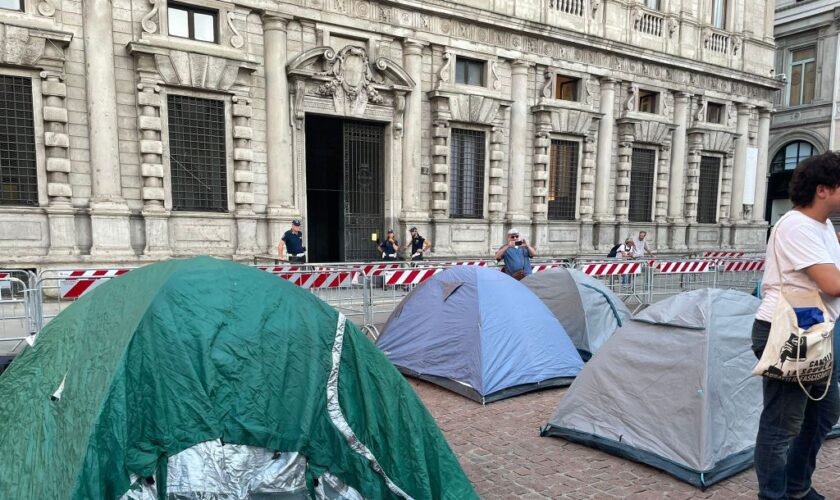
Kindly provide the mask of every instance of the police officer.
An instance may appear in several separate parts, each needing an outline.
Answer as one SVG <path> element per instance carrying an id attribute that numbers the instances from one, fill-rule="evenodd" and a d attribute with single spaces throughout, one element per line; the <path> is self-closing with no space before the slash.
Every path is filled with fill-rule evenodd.
<path id="1" fill-rule="evenodd" d="M 285 232 L 281 240 L 278 245 L 278 253 L 280 260 L 284 260 L 284 249 L 288 251 L 288 261 L 296 263 L 306 263 L 306 248 L 303 244 L 303 234 L 300 229 L 301 225 L 301 221 L 295 218 L 292 222 L 291 229 Z"/>
<path id="2" fill-rule="evenodd" d="M 416 227 L 412 227 L 409 229 L 411 237 L 410 242 L 406 245 L 406 249 L 411 249 L 411 261 L 418 261 L 423 260 L 424 254 L 431 246 L 431 241 L 427 240 L 421 236 L 419 234 Z"/>
<path id="3" fill-rule="evenodd" d="M 399 249 L 399 245 L 395 237 L 393 229 L 389 229 L 387 232 L 387 237 L 385 241 L 379 244 L 379 248 L 382 253 L 382 261 L 393 261 L 397 260 Z"/>

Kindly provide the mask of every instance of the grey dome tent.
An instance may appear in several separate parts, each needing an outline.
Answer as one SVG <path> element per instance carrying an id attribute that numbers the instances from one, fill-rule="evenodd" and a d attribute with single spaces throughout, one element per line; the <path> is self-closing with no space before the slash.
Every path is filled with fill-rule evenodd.
<path id="1" fill-rule="evenodd" d="M 569 385 L 583 366 L 582 360 L 562 326 L 541 301 L 522 284 L 504 273 L 475 266 L 456 266 L 435 275 L 405 297 L 392 313 L 376 344 L 398 369 L 405 374 L 427 380 L 482 403 L 490 402 L 546 387 Z"/>
<path id="2" fill-rule="evenodd" d="M 653 305 L 639 313 L 625 326 L 619 329 L 582 371 L 555 411 L 541 435 L 561 437 L 658 468 L 693 485 L 703 488 L 751 466 L 762 403 L 761 378 L 750 375 L 756 359 L 751 349 L 751 329 L 759 300 L 743 292 L 717 289 L 702 289 L 680 294 Z"/>
<path id="3" fill-rule="evenodd" d="M 531 274 L 521 282 L 538 296 L 561 323 L 583 359 L 587 361 L 607 341 L 617 328 L 629 321 L 631 313 L 625 304 L 612 292 L 600 282 L 577 270 L 562 268 Z"/>

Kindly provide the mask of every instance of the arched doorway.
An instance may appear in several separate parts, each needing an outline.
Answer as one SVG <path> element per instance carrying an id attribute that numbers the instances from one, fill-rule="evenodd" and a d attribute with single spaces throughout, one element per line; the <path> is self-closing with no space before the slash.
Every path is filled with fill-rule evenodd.
<path id="1" fill-rule="evenodd" d="M 770 164 L 765 218 L 771 226 L 786 212 L 792 208 L 792 204 L 789 199 L 788 187 L 793 171 L 801 161 L 818 153 L 815 147 L 807 141 L 794 141 L 786 144 L 776 152 Z"/>

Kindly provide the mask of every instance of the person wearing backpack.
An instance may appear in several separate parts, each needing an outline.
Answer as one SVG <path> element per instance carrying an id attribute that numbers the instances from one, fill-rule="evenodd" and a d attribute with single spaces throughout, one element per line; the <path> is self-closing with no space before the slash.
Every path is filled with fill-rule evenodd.
<path id="1" fill-rule="evenodd" d="M 770 338 L 772 323 L 783 319 L 788 296 L 809 294 L 814 297 L 815 305 L 821 302 L 827 317 L 823 318 L 823 308 L 819 309 L 819 317 L 812 321 L 837 321 L 840 310 L 840 242 L 828 216 L 840 213 L 840 153 L 830 152 L 803 160 L 794 170 L 789 190 L 794 207 L 777 222 L 770 235 L 761 286 L 762 300 L 752 329 L 752 349 L 759 359 L 778 357 L 783 366 L 790 357 L 797 358 L 810 353 L 804 341 L 804 333 L 794 333 L 781 353 L 773 351 L 764 352 Z M 759 490 L 758 497 L 765 500 L 788 499 L 820 500 L 825 498 L 812 487 L 812 478 L 818 453 L 828 434 L 840 416 L 840 393 L 837 382 L 837 360 L 833 355 L 833 369 L 824 380 L 809 382 L 800 378 L 793 382 L 774 377 L 781 369 L 768 369 L 763 375 L 763 405 L 754 455 Z M 796 310 L 799 329 L 807 329 Z M 786 333 L 777 327 L 774 332 Z M 836 325 L 832 336 L 837 337 Z"/>

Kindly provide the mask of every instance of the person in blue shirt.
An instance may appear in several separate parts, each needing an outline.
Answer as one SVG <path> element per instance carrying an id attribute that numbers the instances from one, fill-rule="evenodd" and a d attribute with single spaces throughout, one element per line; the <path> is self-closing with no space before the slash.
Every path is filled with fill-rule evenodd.
<path id="1" fill-rule="evenodd" d="M 534 248 L 530 246 L 526 239 L 520 239 L 520 235 L 517 229 L 513 228 L 508 231 L 508 239 L 507 244 L 502 246 L 495 255 L 497 261 L 504 260 L 504 272 L 518 280 L 522 279 L 526 276 L 530 275 L 532 271 L 530 259 L 536 256 L 536 252 Z"/>
<path id="2" fill-rule="evenodd" d="M 385 241 L 379 244 L 379 248 L 382 253 L 382 260 L 387 261 L 393 261 L 397 260 L 399 251 L 399 245 L 395 237 L 394 229 L 389 229 L 387 232 L 387 237 Z"/>
<path id="3" fill-rule="evenodd" d="M 280 260 L 284 260 L 284 250 L 288 252 L 288 261 L 296 263 L 306 263 L 306 255 L 305 257 L 306 248 L 303 244 L 303 234 L 300 229 L 301 225 L 301 221 L 295 218 L 292 222 L 291 229 L 285 232 L 278 246 L 278 255 Z"/>

